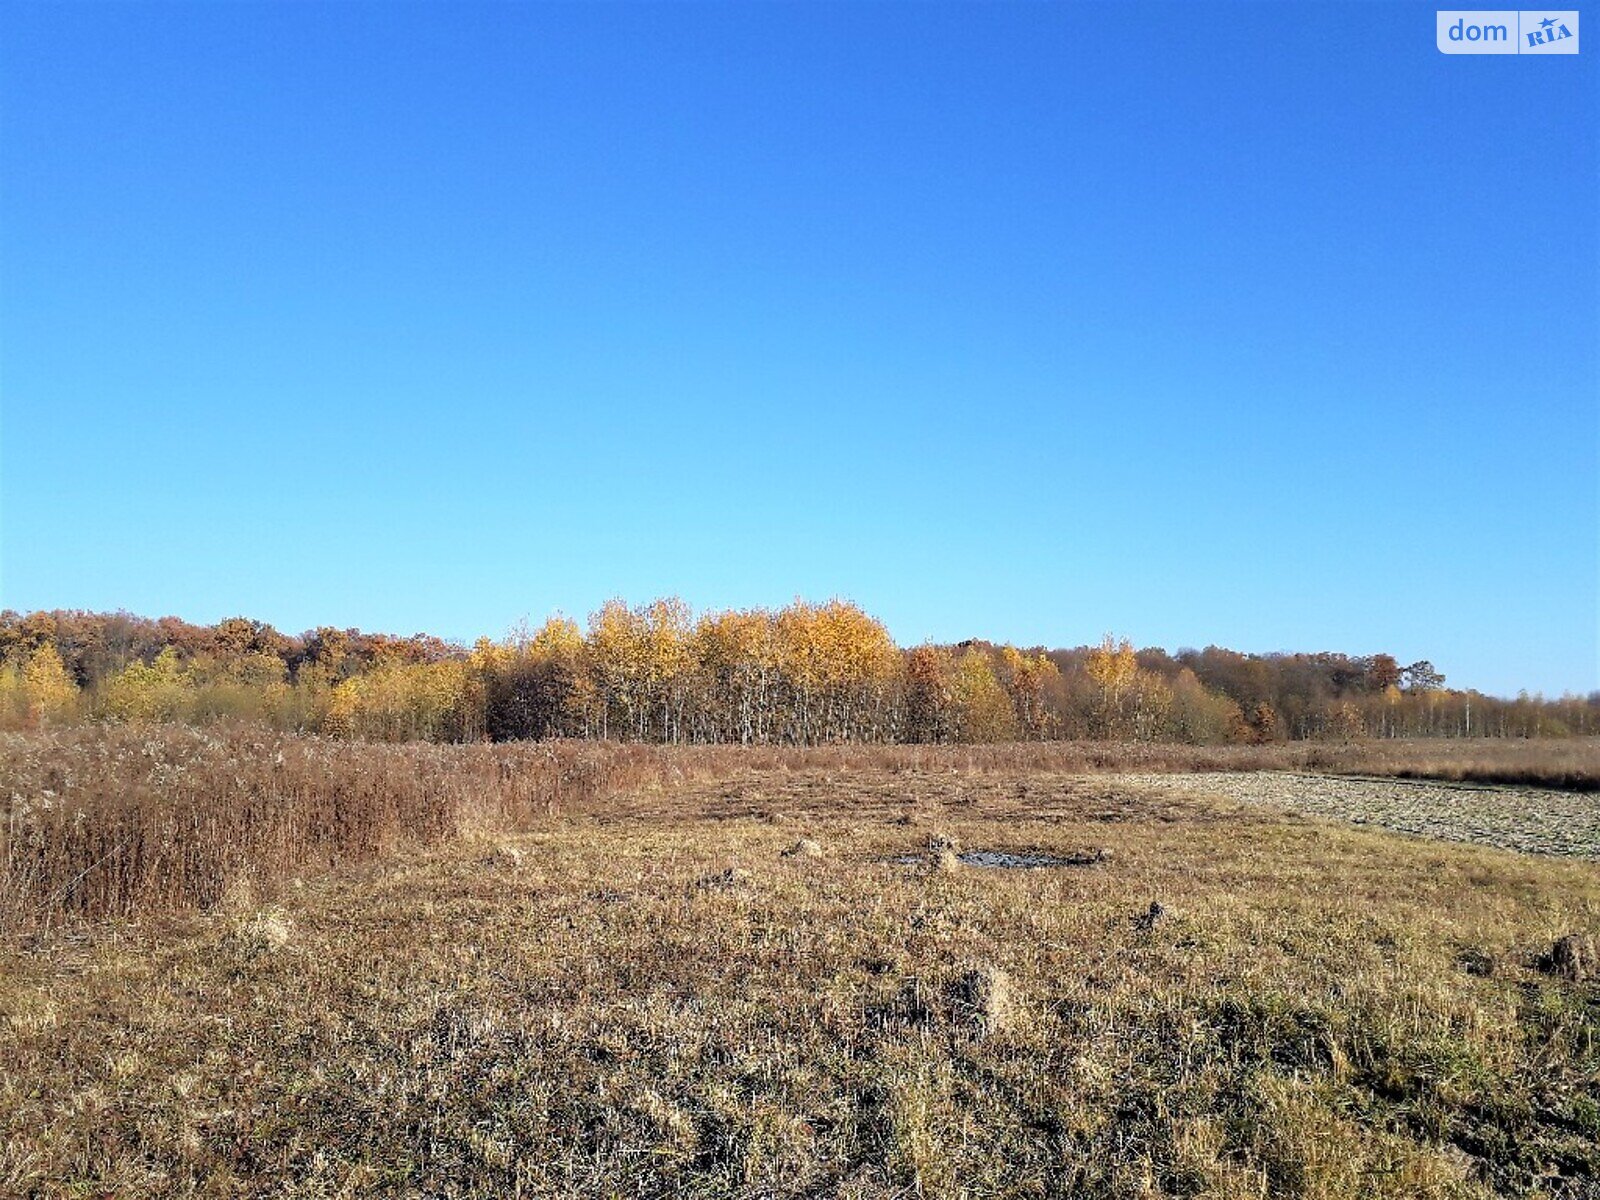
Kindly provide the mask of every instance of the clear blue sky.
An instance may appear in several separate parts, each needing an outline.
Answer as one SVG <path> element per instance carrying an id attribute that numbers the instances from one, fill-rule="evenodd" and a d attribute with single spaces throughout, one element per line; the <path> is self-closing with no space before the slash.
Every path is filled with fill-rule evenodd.
<path id="1" fill-rule="evenodd" d="M 322 623 L 470 638 L 558 608 L 580 617 L 610 595 L 679 594 L 700 608 L 846 596 L 883 618 L 901 643 L 975 637 L 1072 646 L 1114 629 L 1140 643 L 1429 656 L 1456 684 L 1497 692 L 1599 688 L 1600 447 L 1596 43 L 1577 57 L 1441 56 L 1431 8 L 1407 4 L 272 4 L 5 4 L 0 29 L 0 606 L 128 609 L 208 621 L 243 612 L 293 632 Z"/>

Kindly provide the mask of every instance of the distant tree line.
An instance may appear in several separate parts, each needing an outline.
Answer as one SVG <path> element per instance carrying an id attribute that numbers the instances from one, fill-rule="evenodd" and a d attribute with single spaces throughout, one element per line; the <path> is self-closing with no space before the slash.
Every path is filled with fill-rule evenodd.
<path id="1" fill-rule="evenodd" d="M 1498 698 L 1456 689 L 1426 660 L 1403 665 L 1389 654 L 1246 654 L 1224 649 L 1142 650 L 1108 636 L 1098 645 L 1047 651 L 979 641 L 899 648 L 879 621 L 843 601 L 695 615 L 680 599 L 662 599 L 639 607 L 612 600 L 583 625 L 561 617 L 468 647 L 425 635 L 404 638 L 325 627 L 294 636 L 242 617 L 203 627 L 176 619 L 68 611 L 0 614 L 0 727 L 19 728 L 87 720 L 205 722 L 235 717 L 280 728 L 371 740 L 501 740 L 576 737 L 687 743 L 966 742 L 1055 739 L 1103 739 L 1207 743 L 1374 737 L 1558 737 L 1600 734 L 1600 695 Z"/>

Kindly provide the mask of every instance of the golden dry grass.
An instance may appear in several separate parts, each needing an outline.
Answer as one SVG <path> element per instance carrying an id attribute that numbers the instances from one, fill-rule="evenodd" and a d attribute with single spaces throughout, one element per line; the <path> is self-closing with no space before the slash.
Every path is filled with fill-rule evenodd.
<path id="1" fill-rule="evenodd" d="M 231 892 L 271 882 L 290 872 L 370 860 L 398 848 L 430 845 L 481 828 L 519 828 L 538 814 L 581 809 L 623 787 L 726 777 L 747 770 L 884 770 L 898 773 L 1063 771 L 1242 772 L 1270 769 L 1548 783 L 1581 791 L 1600 780 L 1600 741 L 1295 743 L 1256 747 L 1193 747 L 1149 744 L 1049 743 L 956 746 L 674 747 L 568 742 L 486 745 L 368 744 L 280 734 L 256 726 L 227 725 L 201 729 L 176 726 L 89 727 L 30 734 L 0 734 L 0 938 L 58 922 L 213 907 Z"/>
<path id="2" fill-rule="evenodd" d="M 1264 808 L 1042 770 L 956 770 L 939 765 L 732 769 L 721 779 L 660 777 L 565 814 L 531 816 L 525 832 L 441 845 L 233 897 L 202 916 L 61 930 L 5 957 L 0 994 L 0 1193 L 45 1195 L 476 1196 L 1592 1196 L 1600 1163 L 1600 992 L 1542 971 L 1535 959 L 1558 935 L 1600 927 L 1600 866 L 1318 822 Z M 932 847 L 1049 851 L 1085 865 L 1031 870 L 930 869 Z M 786 854 L 804 837 L 823 854 Z"/>

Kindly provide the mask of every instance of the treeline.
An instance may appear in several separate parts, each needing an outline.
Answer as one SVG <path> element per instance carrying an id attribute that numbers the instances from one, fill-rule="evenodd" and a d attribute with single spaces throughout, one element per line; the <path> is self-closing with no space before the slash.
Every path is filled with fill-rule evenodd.
<path id="1" fill-rule="evenodd" d="M 1500 699 L 1449 688 L 1430 662 L 1401 665 L 1392 655 L 1294 654 L 1249 655 L 1214 647 L 1168 653 L 1106 638 L 1097 646 L 1047 651 L 978 641 L 901 649 L 877 620 L 845 601 L 697 615 L 678 599 L 631 607 L 614 600 L 590 616 L 585 626 L 561 617 L 470 648 L 425 635 L 403 638 L 326 627 L 294 636 L 242 617 L 203 627 L 178 620 L 68 611 L 0 614 L 0 727 L 39 727 L 89 720 L 205 723 L 235 717 L 281 728 L 377 741 L 500 741 L 562 737 L 683 743 L 982 742 L 1057 739 L 1104 739 L 1212 744 L 1369 737 L 1554 737 L 1600 733 L 1600 692 L 1586 697 Z"/>

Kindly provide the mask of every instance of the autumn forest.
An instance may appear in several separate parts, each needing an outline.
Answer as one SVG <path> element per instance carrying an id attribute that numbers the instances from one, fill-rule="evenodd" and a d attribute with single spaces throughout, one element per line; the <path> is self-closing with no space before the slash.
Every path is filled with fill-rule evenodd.
<path id="1" fill-rule="evenodd" d="M 696 615 L 679 599 L 634 606 L 612 600 L 580 624 L 562 617 L 469 647 L 424 635 L 405 638 L 324 627 L 294 637 L 243 617 L 204 627 L 176 619 L 67 611 L 0 614 L 0 723 L 12 729 L 90 720 L 208 722 L 227 718 L 260 721 L 277 728 L 370 740 L 495 741 L 567 737 L 686 743 L 977 742 L 1070 738 L 1210 743 L 1365 737 L 1567 736 L 1600 733 L 1600 696 L 1502 699 L 1451 689 L 1430 662 L 1401 663 L 1388 654 L 1245 654 L 1214 647 L 1171 654 L 1107 636 L 1099 645 L 1062 650 L 1023 649 L 980 641 L 900 648 L 876 619 L 844 601 Z"/>

